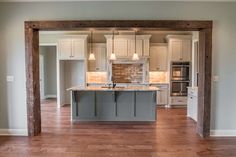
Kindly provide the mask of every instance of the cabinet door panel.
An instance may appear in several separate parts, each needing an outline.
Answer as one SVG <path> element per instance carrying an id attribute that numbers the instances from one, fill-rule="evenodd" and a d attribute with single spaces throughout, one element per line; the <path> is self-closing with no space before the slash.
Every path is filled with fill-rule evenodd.
<path id="1" fill-rule="evenodd" d="M 151 47 L 150 49 L 150 53 L 149 68 L 150 71 L 155 71 L 159 70 L 158 67 L 157 59 L 158 61 L 157 57 L 158 59 L 157 47 Z"/>
<path id="2" fill-rule="evenodd" d="M 85 54 L 84 41 L 83 39 L 73 39 L 72 42 L 72 55 L 74 59 L 84 59 Z"/>
<path id="3" fill-rule="evenodd" d="M 136 39 L 136 52 L 140 58 L 141 57 L 143 56 L 143 43 L 142 39 Z M 129 40 L 129 56 L 131 56 L 132 57 L 135 52 L 135 40 Z"/>
<path id="4" fill-rule="evenodd" d="M 150 71 L 166 71 L 167 69 L 167 47 L 165 46 L 152 46 L 150 49 Z"/>
<path id="5" fill-rule="evenodd" d="M 183 61 L 191 61 L 191 41 L 189 40 L 183 40 L 182 43 L 182 55 Z"/>
<path id="6" fill-rule="evenodd" d="M 117 119 L 120 120 L 125 120 L 129 119 L 130 120 L 134 118 L 134 92 L 127 92 L 121 91 L 123 92 L 117 92 L 116 97 L 117 95 Z"/>
<path id="7" fill-rule="evenodd" d="M 157 91 L 157 105 L 167 105 L 168 103 L 168 87 L 166 86 L 156 86 L 161 89 L 159 90 L 161 91 Z"/>
<path id="8" fill-rule="evenodd" d="M 156 101 L 155 103 L 156 97 L 156 92 L 136 92 L 135 110 L 135 119 L 138 120 L 155 120 L 155 109 Z"/>
<path id="9" fill-rule="evenodd" d="M 143 56 L 145 57 L 149 57 L 150 47 L 150 40 L 148 39 L 144 39 L 143 42 Z"/>
<path id="10" fill-rule="evenodd" d="M 168 90 L 163 88 L 162 90 L 161 88 L 160 95 L 160 104 L 167 104 L 168 102 Z"/>
<path id="11" fill-rule="evenodd" d="M 60 40 L 59 41 L 58 47 L 59 55 L 59 59 L 71 59 L 72 53 L 71 55 L 72 51 L 71 39 L 62 39 Z"/>
<path id="12" fill-rule="evenodd" d="M 73 119 L 79 118 L 80 120 L 87 119 L 94 119 L 95 117 L 95 92 L 89 92 L 85 91 L 87 92 L 75 92 L 77 93 L 76 97 L 77 95 L 78 104 L 75 104 L 73 103 Z M 76 106 L 74 106 L 74 105 L 78 105 Z"/>
<path id="13" fill-rule="evenodd" d="M 93 60 L 89 60 L 88 63 L 89 71 L 106 71 L 106 48 L 104 44 L 104 46 L 102 45 L 103 46 L 97 45 L 99 46 L 93 46 L 93 53 L 95 54 L 95 58 L 97 59 Z"/>
<path id="14" fill-rule="evenodd" d="M 161 71 L 166 71 L 167 69 L 167 47 L 165 46 L 158 46 L 157 49 L 157 68 Z"/>
<path id="15" fill-rule="evenodd" d="M 171 45 L 172 43 L 171 52 L 172 52 L 171 55 L 171 60 L 173 61 L 177 61 L 182 60 L 182 54 L 181 56 L 182 51 L 181 53 L 182 49 L 182 41 L 175 40 L 177 41 L 172 41 Z"/>
<path id="16" fill-rule="evenodd" d="M 96 99 L 97 97 L 96 102 L 97 113 L 96 117 L 97 115 L 97 120 L 112 120 L 114 119 L 115 121 L 116 116 L 115 112 L 116 108 L 115 103 L 115 97 L 114 92 L 96 92 Z"/>
<path id="17" fill-rule="evenodd" d="M 104 47 L 97 47 L 96 50 L 96 55 L 95 53 L 96 57 L 96 63 L 95 70 L 98 71 L 105 71 L 106 69 L 106 48 Z"/>
<path id="18" fill-rule="evenodd" d="M 114 53 L 115 53 L 117 57 L 127 57 L 128 55 L 128 40 L 126 39 L 115 39 L 114 42 Z"/>

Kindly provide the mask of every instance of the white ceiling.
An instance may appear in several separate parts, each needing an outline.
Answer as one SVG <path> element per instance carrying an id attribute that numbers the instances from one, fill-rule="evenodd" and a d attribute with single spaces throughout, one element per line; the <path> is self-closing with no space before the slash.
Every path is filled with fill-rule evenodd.
<path id="1" fill-rule="evenodd" d="M 69 2 L 84 1 L 84 2 L 87 1 L 108 1 L 106 2 L 111 1 L 112 3 L 112 0 L 0 0 L 0 2 Z M 189 2 L 187 1 L 192 2 L 236 2 L 236 0 L 115 0 L 118 1 L 177 1 L 182 2 L 180 1 Z"/>

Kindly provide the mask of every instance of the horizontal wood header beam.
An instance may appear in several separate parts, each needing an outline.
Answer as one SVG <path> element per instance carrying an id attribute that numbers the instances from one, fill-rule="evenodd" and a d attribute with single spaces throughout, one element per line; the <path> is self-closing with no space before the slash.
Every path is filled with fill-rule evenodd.
<path id="1" fill-rule="evenodd" d="M 196 21 L 166 20 L 94 20 L 90 20 L 86 21 L 82 20 L 83 21 L 25 21 L 25 26 L 31 28 L 41 30 L 74 30 L 84 28 L 94 28 L 92 27 L 99 28 L 128 28 L 132 27 L 137 28 L 166 30 L 188 30 L 197 31 L 202 29 L 211 28 L 212 28 L 212 21 Z"/>

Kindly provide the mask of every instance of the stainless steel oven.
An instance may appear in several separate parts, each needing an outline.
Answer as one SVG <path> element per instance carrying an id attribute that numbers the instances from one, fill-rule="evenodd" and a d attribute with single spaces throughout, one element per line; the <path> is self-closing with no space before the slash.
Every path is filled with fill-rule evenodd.
<path id="1" fill-rule="evenodd" d="M 174 81 L 178 80 L 179 81 L 189 81 L 190 79 L 190 62 L 172 62 L 171 67 L 171 80 Z"/>
<path id="2" fill-rule="evenodd" d="M 188 87 L 190 82 L 188 81 L 183 82 L 185 81 L 171 81 L 171 96 L 187 96 L 187 87 Z"/>

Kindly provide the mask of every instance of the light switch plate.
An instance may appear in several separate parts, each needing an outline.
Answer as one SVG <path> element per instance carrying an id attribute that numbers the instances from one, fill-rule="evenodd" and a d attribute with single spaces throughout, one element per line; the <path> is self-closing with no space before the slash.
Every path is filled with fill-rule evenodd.
<path id="1" fill-rule="evenodd" d="M 7 82 L 13 82 L 14 80 L 14 76 L 7 76 L 6 78 Z"/>
<path id="2" fill-rule="evenodd" d="M 213 81 L 216 82 L 220 81 L 219 80 L 219 76 L 218 75 L 214 75 L 213 77 Z"/>

